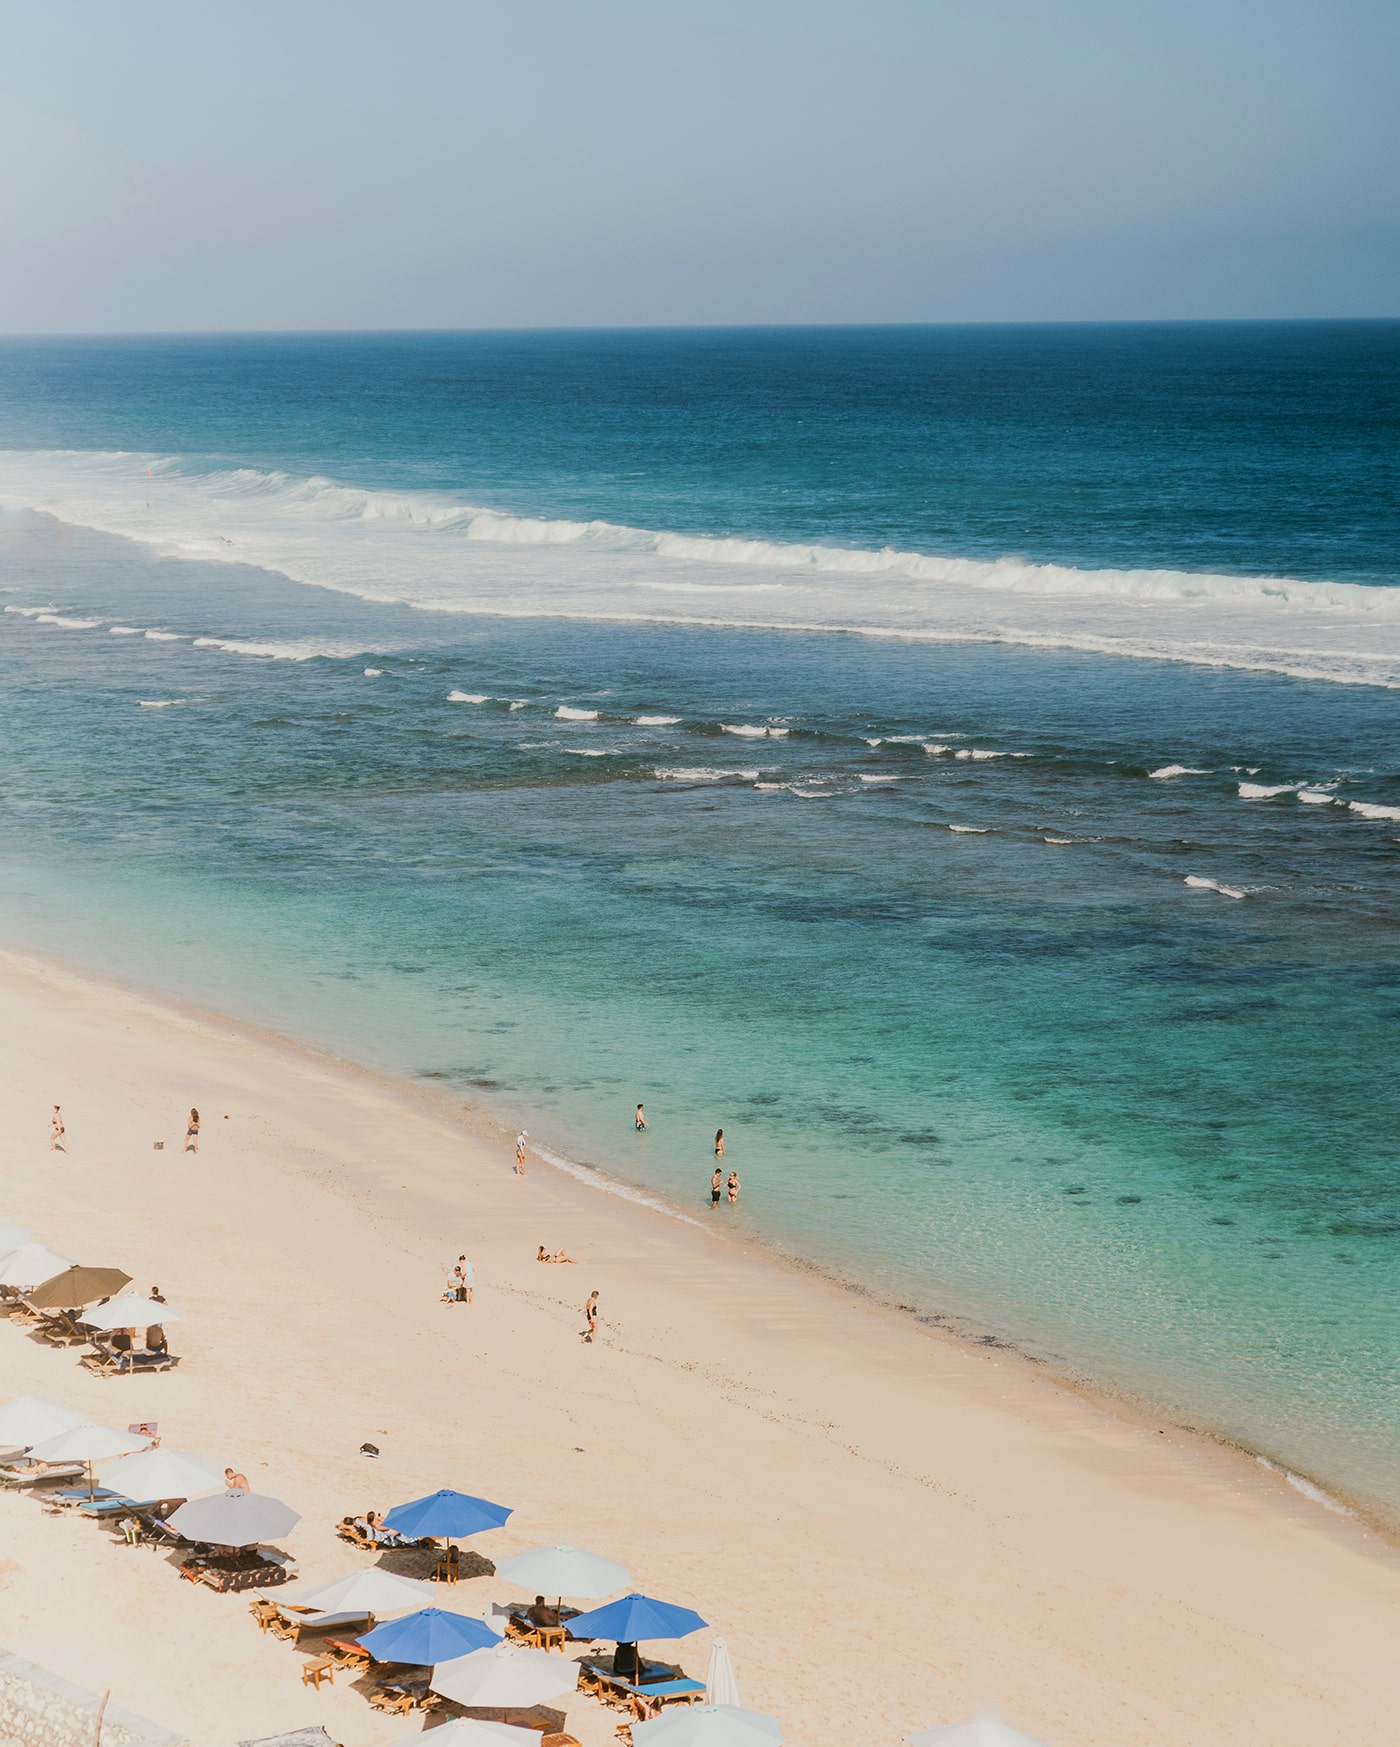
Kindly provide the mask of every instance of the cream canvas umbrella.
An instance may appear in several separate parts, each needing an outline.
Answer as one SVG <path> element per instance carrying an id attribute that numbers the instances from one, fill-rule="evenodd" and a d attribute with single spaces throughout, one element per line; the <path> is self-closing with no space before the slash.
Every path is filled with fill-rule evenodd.
<path id="1" fill-rule="evenodd" d="M 988 1715 L 967 1723 L 940 1727 L 904 1737 L 908 1747 L 1045 1747 L 1045 1743 L 1015 1729 L 996 1716 Z"/>
<path id="2" fill-rule="evenodd" d="M 87 1465 L 90 1497 L 95 1494 L 92 1464 L 145 1449 L 151 1443 L 151 1438 L 86 1421 L 32 1447 L 31 1455 L 36 1460 L 52 1463 L 81 1461 Z"/>
<path id="3" fill-rule="evenodd" d="M 284 1598 L 289 1604 L 329 1613 L 363 1613 L 378 1617 L 441 1605 L 442 1586 L 401 1576 L 381 1568 L 372 1567 L 308 1590 L 293 1591 Z"/>
<path id="4" fill-rule="evenodd" d="M 238 1490 L 229 1490 L 206 1497 L 190 1500 L 173 1513 L 168 1526 L 185 1539 L 232 1547 L 249 1547 L 280 1538 L 300 1521 L 300 1515 L 279 1500 Z"/>
<path id="5" fill-rule="evenodd" d="M 0 1407 L 0 1449 L 26 1449 L 86 1422 L 84 1415 L 59 1404 L 25 1395 Z"/>
<path id="6" fill-rule="evenodd" d="M 0 1258 L 0 1286 L 7 1286 L 20 1291 L 31 1289 L 76 1265 L 69 1259 L 36 1242 L 27 1242 Z"/>
<path id="7" fill-rule="evenodd" d="M 183 1313 L 172 1305 L 141 1296 L 137 1293 L 124 1291 L 99 1306 L 84 1311 L 78 1320 L 87 1326 L 103 1331 L 118 1329 L 133 1329 L 153 1325 L 183 1321 Z"/>
<path id="8" fill-rule="evenodd" d="M 626 1568 L 618 1562 L 564 1544 L 530 1550 L 496 1562 L 497 1575 L 538 1594 L 600 1601 L 628 1588 L 632 1580 Z"/>
<path id="9" fill-rule="evenodd" d="M 433 1667 L 431 1690 L 469 1708 L 514 1709 L 527 1708 L 567 1694 L 577 1689 L 579 1669 L 576 1663 L 562 1660 L 546 1651 L 504 1644 L 478 1650 Z"/>
<path id="10" fill-rule="evenodd" d="M 137 1500 L 186 1499 L 224 1487 L 223 1471 L 213 1463 L 161 1446 L 103 1462 L 96 1471 L 103 1486 L 111 1488 L 128 1498 Z"/>

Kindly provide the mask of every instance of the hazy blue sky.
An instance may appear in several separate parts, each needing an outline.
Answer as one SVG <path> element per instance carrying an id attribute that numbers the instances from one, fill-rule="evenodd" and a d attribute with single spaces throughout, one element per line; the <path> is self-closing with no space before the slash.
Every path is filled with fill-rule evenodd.
<path id="1" fill-rule="evenodd" d="M 666 0 L 224 0 L 0 0 L 0 331 L 1400 314 L 1400 2 L 1386 0 Z"/>

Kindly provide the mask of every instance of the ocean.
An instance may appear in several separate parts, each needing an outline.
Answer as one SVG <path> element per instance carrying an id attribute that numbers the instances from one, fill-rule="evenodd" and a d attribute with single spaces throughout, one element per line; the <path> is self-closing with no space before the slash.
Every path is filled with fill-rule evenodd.
<path id="1" fill-rule="evenodd" d="M 565 1168 L 798 1257 L 936 1324 L 1153 1406 L 1284 1466 L 1326 1496 L 1400 1520 L 1400 937 L 1400 322 L 46 340 L 0 341 L 0 936 L 417 1078 L 530 1133 Z M 708 1209 L 717 1127 L 744 1185 L 737 1208 Z"/>

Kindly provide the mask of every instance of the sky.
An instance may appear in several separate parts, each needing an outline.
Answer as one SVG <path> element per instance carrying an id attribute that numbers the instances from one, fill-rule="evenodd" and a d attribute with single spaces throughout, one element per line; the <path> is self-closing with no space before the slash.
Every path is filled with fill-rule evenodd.
<path id="1" fill-rule="evenodd" d="M 1362 316 L 1400 316 L 1400 6 L 1393 0 L 512 0 L 49 0 L 0 0 L 0 328 L 11 333 Z"/>

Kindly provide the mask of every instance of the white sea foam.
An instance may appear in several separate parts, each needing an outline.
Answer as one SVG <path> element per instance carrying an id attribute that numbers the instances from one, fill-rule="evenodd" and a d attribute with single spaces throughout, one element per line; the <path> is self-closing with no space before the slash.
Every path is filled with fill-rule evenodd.
<path id="1" fill-rule="evenodd" d="M 949 831 L 956 834 L 989 834 L 991 828 L 981 828 L 954 824 L 948 826 Z"/>
<path id="2" fill-rule="evenodd" d="M 813 783 L 777 782 L 756 781 L 753 785 L 754 789 L 761 792 L 786 792 L 802 798 L 834 798 L 835 791 L 829 786 L 822 786 L 822 779 L 816 779 Z"/>
<path id="3" fill-rule="evenodd" d="M 438 612 L 826 630 L 942 642 L 1000 642 L 1290 674 L 1302 678 L 1400 687 L 1400 588 L 1262 576 L 1234 576 L 1155 569 L 1084 569 L 1007 557 L 990 560 L 657 531 L 599 521 L 550 520 L 505 514 L 443 492 L 374 490 L 251 468 L 219 469 L 150 453 L 0 451 L 0 502 L 142 541 L 173 556 L 258 565 L 304 583 Z"/>
<path id="4" fill-rule="evenodd" d="M 990 749 L 966 748 L 955 750 L 954 755 L 958 760 L 975 760 L 979 761 L 996 759 L 1014 755 Z M 945 751 L 949 749 L 942 747 L 935 747 L 936 751 Z"/>
<path id="5" fill-rule="evenodd" d="M 342 659 L 363 653 L 355 645 L 313 638 L 256 640 L 205 636 L 192 639 L 195 648 L 213 648 L 225 653 L 248 657 L 299 662 L 321 658 Z"/>
<path id="6" fill-rule="evenodd" d="M 1245 891 L 1203 876 L 1189 875 L 1184 878 L 1184 884 L 1194 889 L 1214 891 L 1220 895 L 1233 899 L 1243 899 L 1248 895 Z"/>
<path id="7" fill-rule="evenodd" d="M 146 639 L 160 642 L 189 640 L 188 635 L 159 630 L 147 630 L 143 633 Z"/>
<path id="8" fill-rule="evenodd" d="M 143 635 L 142 628 L 122 625 L 114 625 L 109 627 L 109 633 L 115 635 L 128 636 Z"/>
<path id="9" fill-rule="evenodd" d="M 12 614 L 29 618 L 37 618 L 57 613 L 60 609 L 52 605 L 38 606 L 23 606 L 10 604 L 4 607 L 3 611 L 7 614 Z"/>
<path id="10" fill-rule="evenodd" d="M 659 780 L 693 783 L 720 781 L 728 779 L 741 779 L 751 782 L 756 782 L 760 774 L 758 770 L 720 769 L 708 767 L 689 767 L 685 768 L 659 768 L 654 771 L 654 777 Z"/>
<path id="11" fill-rule="evenodd" d="M 367 667 L 363 671 L 365 677 L 380 677 L 383 673 L 383 669 Z"/>
<path id="12" fill-rule="evenodd" d="M 675 1220 L 705 1229 L 703 1223 L 630 1186 L 604 1175 L 594 1168 L 562 1156 L 533 1142 L 532 1149 L 539 1158 L 568 1175 L 598 1190 L 663 1214 Z"/>
<path id="13" fill-rule="evenodd" d="M 167 709 L 188 701 L 183 699 L 168 699 L 166 700 L 139 700 L 139 707 L 147 709 Z"/>
<path id="14" fill-rule="evenodd" d="M 669 726 L 677 724 L 683 719 L 677 716 L 657 715 L 644 715 L 634 718 L 635 725 L 647 727 L 658 726 Z"/>
<path id="15" fill-rule="evenodd" d="M 529 699 L 511 700 L 508 707 L 511 712 L 517 712 L 527 707 Z"/>
<path id="16" fill-rule="evenodd" d="M 592 758 L 599 758 L 613 756 L 623 756 L 622 750 L 617 750 L 578 748 L 563 748 L 567 754 Z"/>
<path id="17" fill-rule="evenodd" d="M 1297 798 L 1300 803 L 1310 805 L 1323 805 L 1334 804 L 1337 798 L 1330 790 L 1322 788 L 1306 787 L 1298 791 Z"/>
<path id="18" fill-rule="evenodd" d="M 1043 842 L 1049 845 L 1062 846 L 1066 846 L 1074 844 L 1076 840 L 1071 838 L 1051 836 L 1043 836 Z"/>
<path id="19" fill-rule="evenodd" d="M 90 630 L 100 628 L 104 622 L 100 619 L 84 619 L 50 612 L 35 614 L 35 622 L 50 624 L 63 628 L 79 630 Z"/>
<path id="20" fill-rule="evenodd" d="M 1211 774 L 1210 770 L 1197 767 L 1188 767 L 1177 764 L 1172 764 L 1154 770 L 1148 773 L 1150 778 L 1156 780 L 1168 780 L 1187 775 L 1202 775 Z"/>
<path id="21" fill-rule="evenodd" d="M 489 694 L 469 694 L 456 689 L 447 694 L 447 701 L 460 702 L 478 705 L 489 701 Z"/>
<path id="22" fill-rule="evenodd" d="M 1355 1512 L 1307 1479 L 1294 1473 L 1285 1467 L 1262 1456 L 1256 1456 L 1256 1460 L 1262 1467 L 1282 1477 L 1288 1484 L 1313 1503 L 1332 1513 L 1353 1517 Z"/>
<path id="23" fill-rule="evenodd" d="M 1286 794 L 1296 793 L 1303 785 L 1297 784 L 1262 785 L 1250 782 L 1242 782 L 1237 786 L 1240 799 L 1257 800 L 1271 799 Z"/>
<path id="24" fill-rule="evenodd" d="M 1359 801 L 1351 801 L 1346 804 L 1350 809 L 1366 819 L 1381 821 L 1393 821 L 1400 820 L 1400 808 Z"/>
<path id="25" fill-rule="evenodd" d="M 859 782 L 869 785 L 885 785 L 898 783 L 909 779 L 903 775 L 875 775 L 859 774 Z"/>
<path id="26" fill-rule="evenodd" d="M 598 720 L 599 714 L 598 710 L 579 709 L 561 705 L 555 710 L 554 714 L 558 719 L 570 721 L 589 722 Z"/>
<path id="27" fill-rule="evenodd" d="M 789 728 L 760 725 L 736 724 L 721 724 L 721 729 L 725 733 L 745 738 L 786 738 L 790 732 Z"/>

